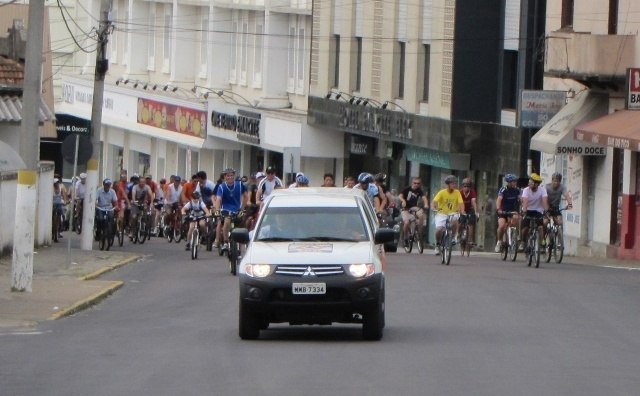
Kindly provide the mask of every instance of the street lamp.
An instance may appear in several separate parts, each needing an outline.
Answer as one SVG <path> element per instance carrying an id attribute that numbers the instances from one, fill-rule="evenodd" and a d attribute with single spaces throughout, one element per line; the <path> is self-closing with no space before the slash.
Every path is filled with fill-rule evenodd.
<path id="1" fill-rule="evenodd" d="M 408 113 L 402 106 L 395 102 L 390 101 L 386 101 L 379 107 L 382 109 L 387 109 L 388 105 L 388 104 L 392 104 L 401 110 L 405 113 Z"/>

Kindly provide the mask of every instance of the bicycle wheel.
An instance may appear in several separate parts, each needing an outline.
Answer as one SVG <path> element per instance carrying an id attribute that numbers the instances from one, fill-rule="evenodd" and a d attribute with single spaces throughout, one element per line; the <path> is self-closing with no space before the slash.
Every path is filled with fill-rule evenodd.
<path id="1" fill-rule="evenodd" d="M 416 235 L 415 239 L 417 248 L 419 253 L 422 254 L 423 254 L 424 250 L 424 242 L 422 232 L 418 232 L 416 229 Z"/>
<path id="2" fill-rule="evenodd" d="M 148 215 L 145 215 L 145 225 L 146 235 L 146 239 L 149 240 L 151 239 L 152 223 L 152 219 L 150 214 L 146 214 Z"/>
<path id="3" fill-rule="evenodd" d="M 112 247 L 115 239 L 114 224 L 112 221 L 108 221 L 107 226 L 107 240 L 108 244 L 107 245 L 106 250 L 110 250 L 111 245 Z"/>
<path id="4" fill-rule="evenodd" d="M 502 261 L 506 261 L 507 258 L 510 252 L 511 247 L 509 243 L 509 228 L 507 228 L 504 233 L 502 238 L 500 254 Z"/>
<path id="5" fill-rule="evenodd" d="M 82 222 L 82 214 L 83 213 L 79 212 L 74 216 L 73 220 L 75 232 L 78 234 L 81 234 Z"/>
<path id="6" fill-rule="evenodd" d="M 215 237 L 215 227 L 212 222 L 210 218 L 208 222 L 207 220 L 207 225 L 206 244 L 206 250 L 208 251 L 212 251 Z"/>
<path id="7" fill-rule="evenodd" d="M 533 252 L 532 248 L 534 244 L 533 240 L 532 235 L 532 231 L 528 231 L 531 235 L 529 236 L 528 245 L 525 250 L 526 253 L 528 258 L 528 266 L 531 266 L 533 261 L 534 255 L 533 257 Z"/>
<path id="8" fill-rule="evenodd" d="M 563 258 L 564 246 L 563 233 L 563 229 L 561 225 L 560 224 L 557 228 L 555 235 L 554 246 L 554 254 L 556 263 L 561 263 Z"/>
<path id="9" fill-rule="evenodd" d="M 57 211 L 55 208 L 54 211 L 52 219 L 52 238 L 53 242 L 58 242 L 59 237 L 59 233 L 58 228 L 59 230 L 58 221 Z"/>
<path id="10" fill-rule="evenodd" d="M 106 227 L 103 223 L 103 221 L 100 221 L 96 228 L 99 235 L 98 234 L 99 248 L 101 250 L 105 250 L 106 247 L 108 242 L 107 241 L 107 236 Z"/>
<path id="11" fill-rule="evenodd" d="M 459 240 L 459 244 L 461 256 L 464 256 L 466 252 L 467 248 L 467 231 L 466 227 L 464 228 L 463 228 L 460 234 Z"/>
<path id="12" fill-rule="evenodd" d="M 451 235 L 447 232 L 443 246 L 443 251 L 442 255 L 445 263 L 447 265 L 451 264 L 450 263 L 452 251 Z"/>
<path id="13" fill-rule="evenodd" d="M 118 244 L 121 248 L 123 246 L 125 233 L 124 230 L 124 225 L 121 219 L 119 219 L 116 226 L 116 231 L 118 240 Z"/>
<path id="14" fill-rule="evenodd" d="M 546 240 L 546 244 L 544 248 L 545 249 L 547 254 L 546 255 L 545 260 L 547 264 L 551 261 L 552 255 L 555 255 L 555 251 L 554 247 L 555 241 L 554 232 L 551 228 L 550 231 L 549 229 L 545 238 Z"/>
<path id="15" fill-rule="evenodd" d="M 191 243 L 190 241 L 191 247 L 191 256 L 192 260 L 198 259 L 197 258 L 198 253 L 199 237 L 198 226 L 196 223 L 196 226 L 192 234 Z"/>
<path id="16" fill-rule="evenodd" d="M 411 253 L 412 251 L 414 239 L 414 234 L 410 226 L 410 233 L 408 237 L 404 236 L 403 237 L 403 246 L 406 253 Z"/>
<path id="17" fill-rule="evenodd" d="M 143 216 L 142 213 L 138 219 L 138 228 L 137 239 L 139 244 L 144 244 L 147 235 L 146 222 L 144 218 L 144 214 Z"/>
<path id="18" fill-rule="evenodd" d="M 514 227 L 509 227 L 507 231 L 511 234 L 510 235 L 508 247 L 508 252 L 510 260 L 513 262 L 516 260 L 518 252 L 517 229 Z"/>
<path id="19" fill-rule="evenodd" d="M 535 267 L 539 269 L 541 251 L 540 250 L 540 241 L 538 236 L 540 235 L 536 231 L 535 236 L 534 245 L 532 249 L 534 255 L 535 263 Z"/>

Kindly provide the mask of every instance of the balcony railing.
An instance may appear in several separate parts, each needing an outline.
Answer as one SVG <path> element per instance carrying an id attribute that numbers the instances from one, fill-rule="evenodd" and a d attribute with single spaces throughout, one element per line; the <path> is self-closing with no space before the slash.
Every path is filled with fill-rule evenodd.
<path id="1" fill-rule="evenodd" d="M 545 75 L 582 80 L 597 79 L 605 80 L 625 78 L 626 68 L 635 66 L 635 58 L 636 36 L 628 35 L 603 35 L 583 33 L 556 31 L 549 34 L 546 40 L 545 69 Z"/>

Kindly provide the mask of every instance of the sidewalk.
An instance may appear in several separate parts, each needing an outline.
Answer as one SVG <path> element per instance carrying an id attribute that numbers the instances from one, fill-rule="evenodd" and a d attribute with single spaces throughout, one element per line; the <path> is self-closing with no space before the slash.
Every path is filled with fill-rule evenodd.
<path id="1" fill-rule="evenodd" d="M 98 302 L 122 286 L 124 282 L 97 280 L 100 275 L 111 270 L 139 259 L 139 255 L 121 251 L 117 246 L 110 251 L 102 251 L 98 250 L 84 251 L 80 249 L 80 236 L 66 231 L 63 239 L 49 247 L 41 247 L 34 251 L 32 292 L 11 292 L 11 279 L 12 259 L 11 255 L 0 257 L 0 328 L 31 328 L 41 321 L 57 319 L 74 313 Z"/>

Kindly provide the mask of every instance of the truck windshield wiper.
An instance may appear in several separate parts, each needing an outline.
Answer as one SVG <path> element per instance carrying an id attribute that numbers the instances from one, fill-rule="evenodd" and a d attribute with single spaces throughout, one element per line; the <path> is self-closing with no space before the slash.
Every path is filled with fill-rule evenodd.
<path id="1" fill-rule="evenodd" d="M 351 242 L 355 241 L 351 238 L 343 238 L 328 236 L 313 236 L 315 237 L 310 237 L 300 238 L 297 240 L 302 241 L 309 241 L 324 242 L 328 241 L 343 242 Z"/>
<path id="2" fill-rule="evenodd" d="M 293 241 L 295 240 L 291 238 L 279 237 L 266 237 L 268 238 L 263 238 L 257 239 L 257 241 L 262 242 L 284 242 Z"/>

